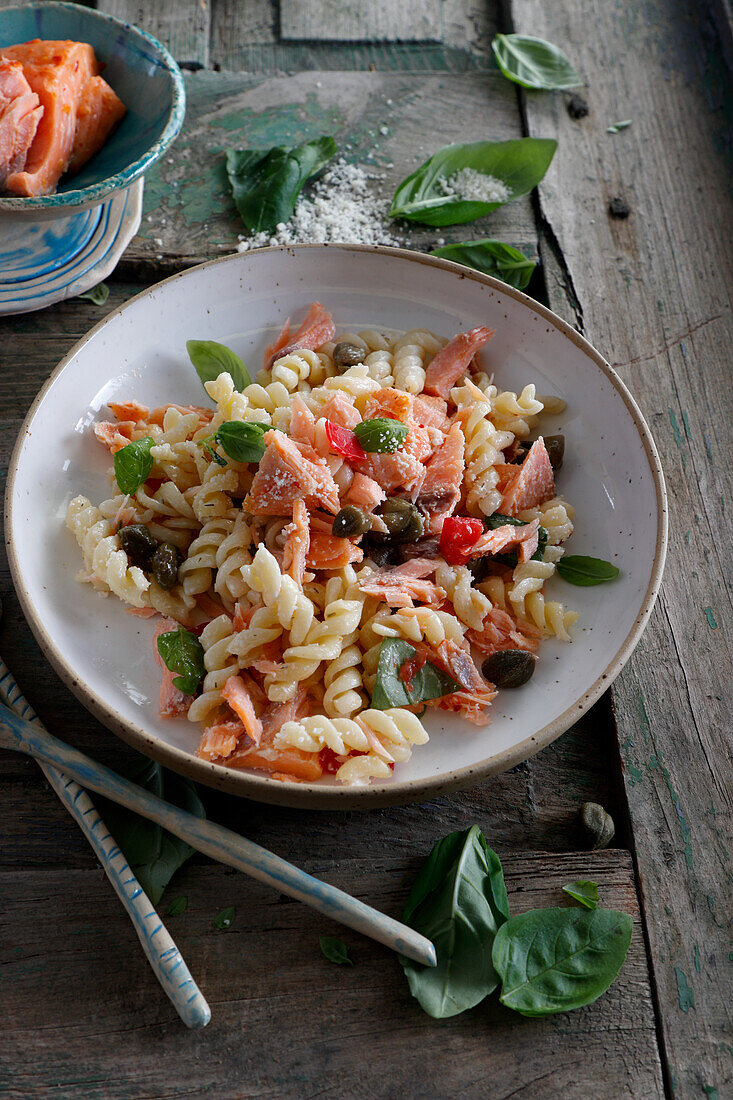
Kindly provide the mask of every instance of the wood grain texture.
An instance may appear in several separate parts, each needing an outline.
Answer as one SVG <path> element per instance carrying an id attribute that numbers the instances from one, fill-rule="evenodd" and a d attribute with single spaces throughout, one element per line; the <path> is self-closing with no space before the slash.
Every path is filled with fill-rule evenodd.
<path id="1" fill-rule="evenodd" d="M 512 0 L 513 28 L 561 43 L 586 79 L 590 117 L 573 123 L 560 96 L 527 96 L 525 107 L 530 134 L 554 132 L 561 142 L 557 158 L 540 189 L 544 260 L 550 272 L 549 301 L 605 353 L 635 394 L 657 440 L 666 474 L 671 506 L 670 549 L 665 586 L 645 637 L 614 688 L 625 776 L 671 1085 L 678 1097 L 731 1094 L 731 1023 L 730 886 L 732 879 L 730 585 L 731 420 L 730 349 L 733 332 L 729 295 L 733 283 L 726 95 L 729 84 L 708 10 L 687 0 L 640 0 L 634 5 L 571 0 L 562 6 Z M 632 210 L 627 220 L 610 219 L 606 208 L 612 197 L 623 196 Z M 632 126 L 616 136 L 605 132 L 611 121 L 632 118 Z"/>
<path id="2" fill-rule="evenodd" d="M 540 1021 L 528 1021 L 502 1008 L 494 996 L 469 1013 L 439 1023 L 427 1017 L 411 997 L 401 970 L 391 953 L 224 868 L 192 868 L 179 876 L 168 897 L 187 896 L 187 909 L 169 924 L 212 1006 L 213 1020 L 204 1033 L 185 1033 L 133 947 L 134 937 L 97 871 L 0 872 L 0 886 L 15 902 L 0 917 L 6 1020 L 2 1053 L 3 1096 L 15 1100 L 43 1093 L 52 1080 L 54 1097 L 108 1100 L 171 1096 L 272 1097 L 366 1097 L 499 1098 L 539 1096 L 559 1100 L 650 1098 L 663 1096 L 643 942 L 639 926 L 630 858 L 623 852 L 583 856 L 503 855 L 511 909 L 518 912 L 540 905 L 566 904 L 560 886 L 577 877 L 591 877 L 600 882 L 605 904 L 629 912 L 636 920 L 632 945 L 620 975 L 607 994 L 586 1009 Z M 416 845 L 411 858 L 312 859 L 307 869 L 395 915 L 400 913 L 410 883 L 429 846 Z M 317 949 L 320 934 L 339 934 L 348 944 L 355 967 L 335 967 Z M 217 932 L 213 918 L 224 905 L 236 907 L 230 931 Z M 115 958 L 125 954 L 125 981 L 120 982 Z"/>
<path id="3" fill-rule="evenodd" d="M 169 152 L 146 176 L 142 227 L 125 255 L 125 265 L 149 264 L 171 269 L 232 252 L 243 230 L 234 206 L 223 166 L 226 148 L 295 144 L 324 133 L 332 134 L 347 160 L 362 164 L 373 178 L 374 191 L 389 200 L 399 182 L 440 146 L 455 139 L 455 117 L 461 117 L 461 138 L 467 141 L 488 138 L 500 140 L 521 136 L 514 89 L 498 75 L 446 77 L 431 75 L 416 83 L 409 75 L 385 73 L 301 73 L 290 77 L 201 72 L 187 76 L 187 116 L 182 133 Z M 440 239 L 459 240 L 491 234 L 519 247 L 530 256 L 536 256 L 536 229 L 529 199 L 522 198 L 470 226 L 438 231 L 419 226 L 405 227 L 401 234 L 410 247 L 429 249 Z"/>
<path id="4" fill-rule="evenodd" d="M 368 0 L 280 0 L 280 30 L 283 39 L 300 39 L 355 42 L 360 41 L 378 42 L 383 41 L 440 41 L 442 37 L 441 0 L 415 0 L 409 6 L 397 0 L 382 0 L 378 5 Z"/>
<path id="5" fill-rule="evenodd" d="M 205 67 L 209 65 L 210 21 L 210 0 L 176 0 L 170 3 L 151 3 L 144 0 L 97 0 L 95 6 L 101 11 L 134 24 L 149 32 L 166 46 L 178 62 L 195 62 Z"/>

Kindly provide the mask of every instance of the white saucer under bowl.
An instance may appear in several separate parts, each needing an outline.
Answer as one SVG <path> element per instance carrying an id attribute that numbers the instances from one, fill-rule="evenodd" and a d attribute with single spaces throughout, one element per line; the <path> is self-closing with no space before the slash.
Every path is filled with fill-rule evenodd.
<path id="1" fill-rule="evenodd" d="M 96 285 L 111 274 L 127 246 L 138 230 L 141 220 L 144 181 L 142 177 L 106 201 L 93 208 L 74 213 L 67 218 L 43 222 L 18 221 L 13 223 L 3 222 L 0 237 L 0 315 L 11 315 L 37 310 L 82 293 Z"/>

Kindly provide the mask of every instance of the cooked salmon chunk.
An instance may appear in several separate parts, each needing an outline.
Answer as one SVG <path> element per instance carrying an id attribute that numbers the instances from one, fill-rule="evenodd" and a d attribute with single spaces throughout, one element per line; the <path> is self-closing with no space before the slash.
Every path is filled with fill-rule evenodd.
<path id="1" fill-rule="evenodd" d="M 0 56 L 0 186 L 4 185 L 7 176 L 23 169 L 43 111 L 38 95 L 32 91 L 19 62 L 7 60 Z"/>
<path id="2" fill-rule="evenodd" d="M 71 156 L 67 171 L 76 172 L 96 153 L 101 149 L 111 132 L 118 124 L 126 112 L 126 107 L 106 81 L 100 76 L 93 76 L 83 87 L 78 105 L 75 132 Z"/>

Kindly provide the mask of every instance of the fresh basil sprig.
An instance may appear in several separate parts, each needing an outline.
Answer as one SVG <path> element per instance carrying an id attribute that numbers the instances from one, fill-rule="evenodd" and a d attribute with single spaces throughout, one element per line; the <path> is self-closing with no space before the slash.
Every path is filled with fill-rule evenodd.
<path id="1" fill-rule="evenodd" d="M 578 880 L 562 886 L 562 890 L 585 907 L 589 909 L 596 909 L 598 905 L 598 884 L 589 880 Z"/>
<path id="2" fill-rule="evenodd" d="M 150 451 L 155 442 L 152 438 L 147 437 L 130 443 L 114 454 L 113 464 L 116 481 L 121 492 L 127 495 L 134 493 L 148 478 L 153 466 L 153 458 Z"/>
<path id="3" fill-rule="evenodd" d="M 236 390 L 241 391 L 252 382 L 248 371 L 242 359 L 227 346 L 212 340 L 188 340 L 186 346 L 191 361 L 195 368 L 202 383 L 213 381 L 222 373 L 226 372 L 230 374 Z"/>
<path id="4" fill-rule="evenodd" d="M 174 686 L 187 695 L 193 695 L 205 675 L 204 650 L 197 636 L 181 627 L 176 630 L 160 634 L 157 639 L 157 650 L 169 671 L 179 673 L 172 681 Z"/>
<path id="5" fill-rule="evenodd" d="M 250 234 L 261 232 L 272 233 L 280 223 L 287 222 L 293 213 L 297 199 L 305 182 L 324 168 L 337 152 L 337 146 L 332 136 L 323 136 L 294 147 L 279 146 L 263 149 L 229 150 L 226 155 L 226 169 L 236 205 L 244 226 Z"/>
<path id="6" fill-rule="evenodd" d="M 529 1017 L 542 1017 L 579 1008 L 591 1003 L 607 990 L 617 975 L 626 956 L 632 935 L 632 919 L 628 914 L 608 909 L 587 910 L 574 908 L 558 909 L 537 909 L 512 918 L 499 929 L 493 944 L 492 961 L 502 983 L 500 999 L 505 1006 Z"/>
<path id="7" fill-rule="evenodd" d="M 319 945 L 322 953 L 329 961 L 338 965 L 348 965 L 353 966 L 354 964 L 348 953 L 348 947 L 343 941 L 336 937 L 330 936 L 319 936 Z"/>
<path id="8" fill-rule="evenodd" d="M 449 244 L 433 250 L 432 255 L 442 257 L 464 265 L 501 280 L 514 288 L 522 290 L 526 288 L 536 266 L 535 262 L 526 257 L 521 251 L 509 245 L 494 239 L 486 239 Z"/>
<path id="9" fill-rule="evenodd" d="M 582 80 L 566 56 L 558 47 L 537 37 L 514 34 L 497 34 L 491 44 L 498 65 L 505 78 L 528 89 L 543 90 L 563 90 L 582 86 Z"/>
<path id="10" fill-rule="evenodd" d="M 443 226 L 469 222 L 489 213 L 504 203 L 500 202 L 484 202 L 462 199 L 457 195 L 446 194 L 442 185 L 462 169 L 470 168 L 503 181 L 510 193 L 509 202 L 530 192 L 543 178 L 555 153 L 557 141 L 549 139 L 522 138 L 503 142 L 489 141 L 450 145 L 440 149 L 398 186 L 389 213 L 391 217 L 408 219 L 435 226 Z"/>
<path id="11" fill-rule="evenodd" d="M 175 872 L 194 854 L 194 849 L 159 826 L 116 804 L 105 802 L 103 812 L 105 822 L 143 889 L 153 904 L 157 905 L 165 889 Z M 195 787 L 190 781 L 171 772 L 152 760 L 139 756 L 132 767 L 121 769 L 125 776 L 165 801 L 178 806 L 200 818 L 204 818 L 206 814 Z M 170 912 L 182 912 L 179 899 L 171 903 Z"/>
<path id="12" fill-rule="evenodd" d="M 437 843 L 415 882 L 403 914 L 406 923 L 433 941 L 437 955 L 437 967 L 426 967 L 405 958 L 400 958 L 411 992 L 428 1014 L 435 1018 L 450 1017 L 476 1005 L 498 985 L 498 978 L 492 959 L 492 946 L 496 933 L 509 916 L 506 888 L 499 858 L 488 846 L 477 825 L 464 831 L 452 833 Z"/>
<path id="13" fill-rule="evenodd" d="M 406 424 L 392 418 L 378 417 L 361 422 L 355 426 L 354 431 L 358 441 L 364 451 L 372 453 L 394 453 L 404 442 L 408 433 L 408 428 Z"/>
<path id="14" fill-rule="evenodd" d="M 562 558 L 557 564 L 557 571 L 560 577 L 569 583 L 578 586 L 594 586 L 614 579 L 619 576 L 620 570 L 612 564 L 602 559 L 581 555 L 572 555 Z"/>
<path id="15" fill-rule="evenodd" d="M 265 452 L 264 434 L 272 429 L 271 425 L 254 422 L 226 421 L 215 432 L 199 441 L 199 445 L 204 447 L 215 461 L 220 465 L 226 465 L 225 461 L 213 450 L 213 444 L 218 443 L 230 458 L 239 462 L 260 462 Z"/>
<path id="16" fill-rule="evenodd" d="M 400 670 L 405 663 L 416 656 L 417 650 L 405 640 L 389 638 L 383 641 L 380 646 L 376 680 L 371 699 L 372 708 L 381 710 L 412 705 L 453 693 L 460 688 L 459 684 L 429 661 L 414 673 L 409 683 L 400 678 Z"/>

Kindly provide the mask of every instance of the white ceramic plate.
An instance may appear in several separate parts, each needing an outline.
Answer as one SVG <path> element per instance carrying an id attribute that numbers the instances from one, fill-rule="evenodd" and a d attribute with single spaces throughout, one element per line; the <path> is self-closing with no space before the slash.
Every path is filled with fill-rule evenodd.
<path id="1" fill-rule="evenodd" d="M 369 807 L 432 797 L 518 764 L 562 733 L 593 703 L 617 675 L 641 635 L 660 585 L 666 546 L 665 490 L 657 453 L 644 420 L 626 388 L 597 352 L 556 316 L 511 288 L 452 263 L 401 250 L 335 246 L 305 246 L 239 255 L 201 265 L 143 292 L 99 323 L 65 358 L 39 394 L 26 420 L 12 458 L 6 502 L 8 548 L 13 577 L 29 623 L 50 660 L 72 690 L 110 728 L 142 751 L 200 781 L 263 801 L 317 807 Z M 566 457 L 557 488 L 577 508 L 576 527 L 568 552 L 604 557 L 620 566 L 621 577 L 611 584 L 579 589 L 554 578 L 550 591 L 580 613 L 572 645 L 546 641 L 534 677 L 522 690 L 498 694 L 490 726 L 480 729 L 452 716 L 426 718 L 431 741 L 396 769 L 394 780 L 365 788 L 283 783 L 253 772 L 230 771 L 194 757 L 200 730 L 186 720 L 166 721 L 157 716 L 158 675 L 152 658 L 152 624 L 128 615 L 116 598 L 103 599 L 74 579 L 81 562 L 78 548 L 63 524 L 68 500 L 80 491 L 96 502 L 108 495 L 107 458 L 90 429 L 108 399 L 136 398 L 147 404 L 201 403 L 201 387 L 184 350 L 187 338 L 212 338 L 228 344 L 257 370 L 265 343 L 287 316 L 299 320 L 316 297 L 331 310 L 340 329 L 369 324 L 405 330 L 424 326 L 446 337 L 484 323 L 497 330 L 483 357 L 502 387 L 516 390 L 530 382 L 567 400 L 567 412 L 544 430 L 566 433 Z"/>

